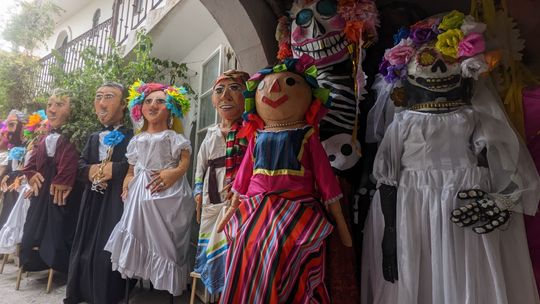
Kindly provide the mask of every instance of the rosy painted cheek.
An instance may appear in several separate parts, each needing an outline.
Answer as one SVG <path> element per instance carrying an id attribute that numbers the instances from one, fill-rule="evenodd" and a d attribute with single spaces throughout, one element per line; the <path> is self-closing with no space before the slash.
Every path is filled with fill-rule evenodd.
<path id="1" fill-rule="evenodd" d="M 296 42 L 300 42 L 306 38 L 305 35 L 305 31 L 302 27 L 298 26 L 297 26 L 295 30 L 293 31 L 291 37 L 292 35 L 292 40 Z"/>
<path id="2" fill-rule="evenodd" d="M 334 17 L 329 23 L 333 28 L 337 30 L 338 29 L 343 29 L 345 26 L 345 20 L 343 18 L 339 17 Z"/>

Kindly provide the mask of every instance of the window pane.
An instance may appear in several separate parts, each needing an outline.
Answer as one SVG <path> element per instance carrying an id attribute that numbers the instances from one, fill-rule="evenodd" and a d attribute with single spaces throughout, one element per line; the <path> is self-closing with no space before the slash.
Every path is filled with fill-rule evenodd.
<path id="1" fill-rule="evenodd" d="M 197 127 L 199 130 L 207 127 L 215 123 L 215 109 L 213 108 L 211 99 L 212 95 L 210 91 L 208 94 L 204 95 L 200 98 L 200 106 L 199 119 L 199 123 Z"/>
<path id="2" fill-rule="evenodd" d="M 217 53 L 203 65 L 202 78 L 202 83 L 201 92 L 205 92 L 211 89 L 214 81 L 217 77 L 219 74 L 219 52 L 215 52 Z"/>

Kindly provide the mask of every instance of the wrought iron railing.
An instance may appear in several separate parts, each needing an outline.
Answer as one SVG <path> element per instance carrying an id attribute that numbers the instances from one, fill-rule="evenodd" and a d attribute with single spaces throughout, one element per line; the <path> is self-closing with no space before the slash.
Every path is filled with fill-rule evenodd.
<path id="1" fill-rule="evenodd" d="M 81 55 L 82 51 L 90 47 L 94 47 L 97 53 L 101 55 L 106 55 L 110 54 L 111 48 L 111 44 L 109 39 L 111 36 L 112 18 L 110 18 L 96 26 L 57 49 L 56 52 L 64 58 L 59 62 L 55 55 L 51 53 L 44 57 L 40 60 L 41 66 L 41 70 L 39 71 L 36 83 L 36 89 L 37 93 L 48 91 L 52 87 L 53 77 L 50 72 L 54 66 L 60 64 L 63 71 L 68 73 L 82 67 L 84 63 Z"/>
<path id="2" fill-rule="evenodd" d="M 139 28 L 143 22 L 147 17 L 149 11 L 155 9 L 163 0 L 115 0 L 113 6 L 113 16 L 90 30 L 70 41 L 65 45 L 56 50 L 63 58 L 62 63 L 58 63 L 56 57 L 51 53 L 44 57 L 40 60 L 41 68 L 37 75 L 36 86 L 36 93 L 38 94 L 50 90 L 53 82 L 53 77 L 50 70 L 57 64 L 62 64 L 62 69 L 66 72 L 71 72 L 82 67 L 84 63 L 81 56 L 81 52 L 89 47 L 95 47 L 98 54 L 107 55 L 111 53 L 111 44 L 109 38 L 113 38 L 117 45 L 121 45 L 127 38 L 130 32 Z"/>

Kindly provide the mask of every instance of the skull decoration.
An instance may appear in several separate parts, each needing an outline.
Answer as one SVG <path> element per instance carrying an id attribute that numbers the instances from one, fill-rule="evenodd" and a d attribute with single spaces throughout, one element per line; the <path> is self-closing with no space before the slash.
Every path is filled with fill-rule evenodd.
<path id="1" fill-rule="evenodd" d="M 346 42 L 344 33 L 345 21 L 337 11 L 337 0 L 331 0 L 309 1 L 307 0 L 296 0 L 290 12 L 292 21 L 291 24 L 291 44 L 293 57 L 298 58 L 303 54 L 307 54 L 315 59 L 315 64 L 319 67 L 328 66 L 347 59 L 349 55 L 346 47 L 348 43 Z"/>
<path id="2" fill-rule="evenodd" d="M 407 76 L 406 80 L 412 85 L 418 87 L 434 92 L 448 92 L 461 86 L 462 80 L 460 62 L 456 59 L 442 54 L 432 45 L 425 45 L 418 49 L 414 58 L 407 64 Z"/>
<path id="3" fill-rule="evenodd" d="M 345 133 L 340 133 L 342 134 L 337 134 L 323 141 L 322 144 L 327 154 L 329 160 L 333 168 L 340 168 L 343 170 L 347 170 L 353 167 L 357 162 L 360 157 L 354 147 L 360 145 L 357 139 L 354 145 L 350 142 L 354 139 L 351 136 Z"/>

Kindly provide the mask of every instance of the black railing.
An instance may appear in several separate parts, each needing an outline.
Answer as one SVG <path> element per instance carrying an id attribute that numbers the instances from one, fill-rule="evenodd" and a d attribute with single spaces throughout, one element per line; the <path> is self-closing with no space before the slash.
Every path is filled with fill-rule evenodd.
<path id="1" fill-rule="evenodd" d="M 36 83 L 36 93 L 40 93 L 45 92 L 51 89 L 53 78 L 50 72 L 55 65 L 60 64 L 63 71 L 67 73 L 71 72 L 82 67 L 84 63 L 81 55 L 82 51 L 90 47 L 94 47 L 97 53 L 101 55 L 106 55 L 110 54 L 111 48 L 110 38 L 113 19 L 110 18 L 70 41 L 56 50 L 63 58 L 61 63 L 58 62 L 56 57 L 51 53 L 44 57 L 40 60 L 41 70 L 39 71 Z"/>
<path id="2" fill-rule="evenodd" d="M 139 28 L 142 22 L 147 18 L 148 12 L 156 8 L 164 0 L 116 0 L 113 7 L 113 18 L 115 22 L 114 30 L 113 34 L 117 43 L 122 44 L 127 38 L 130 32 Z"/>
<path id="3" fill-rule="evenodd" d="M 139 28 L 140 26 L 147 17 L 149 11 L 154 9 L 164 0 L 115 0 L 113 7 L 113 16 L 107 20 L 74 39 L 56 50 L 63 57 L 62 64 L 62 69 L 66 72 L 71 72 L 82 67 L 84 63 L 80 53 L 88 47 L 95 47 L 98 54 L 103 55 L 109 55 L 111 51 L 111 44 L 109 38 L 113 38 L 118 46 L 122 44 L 127 38 L 130 32 Z M 37 76 L 36 85 L 36 94 L 46 92 L 52 88 L 53 78 L 51 74 L 51 70 L 53 66 L 59 64 L 56 57 L 51 53 L 44 57 L 40 60 L 41 68 Z"/>

